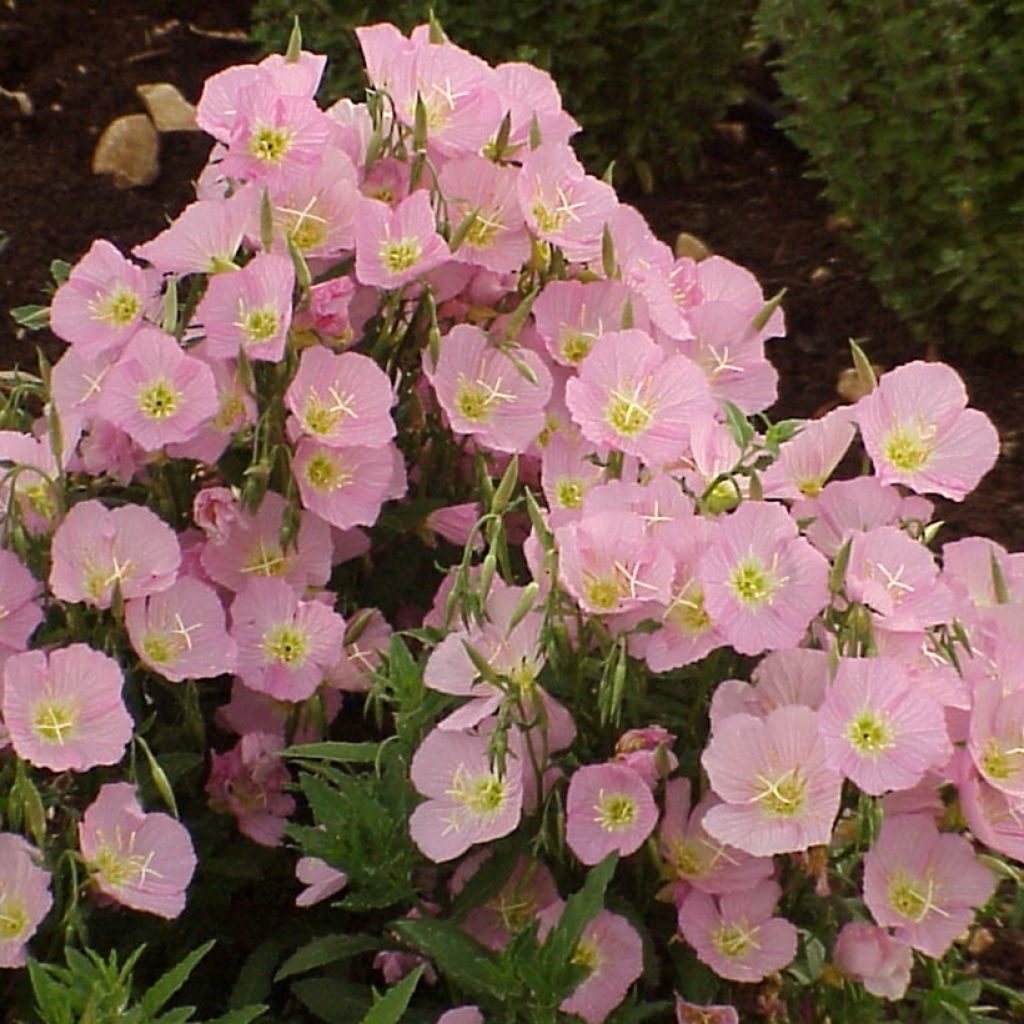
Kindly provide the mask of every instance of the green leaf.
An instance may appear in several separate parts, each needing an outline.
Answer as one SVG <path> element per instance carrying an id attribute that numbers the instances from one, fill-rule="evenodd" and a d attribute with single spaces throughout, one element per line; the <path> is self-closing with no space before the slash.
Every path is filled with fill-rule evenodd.
<path id="1" fill-rule="evenodd" d="M 148 745 L 141 735 L 136 735 L 133 740 L 142 750 L 145 756 L 155 788 L 164 802 L 175 818 L 180 817 L 173 789 L 164 770 Z"/>
<path id="2" fill-rule="evenodd" d="M 10 310 L 10 314 L 17 324 L 31 331 L 41 330 L 49 326 L 49 320 L 50 312 L 49 307 L 35 304 L 16 307 Z"/>
<path id="3" fill-rule="evenodd" d="M 267 1012 L 268 1008 L 265 1004 L 258 1004 L 227 1011 L 225 1014 L 210 1020 L 205 1024 L 248 1024 L 262 1016 Z"/>
<path id="4" fill-rule="evenodd" d="M 744 414 L 738 407 L 728 400 L 723 400 L 722 404 L 724 408 L 728 428 L 735 442 L 741 451 L 746 451 L 754 435 L 754 430 Z"/>
<path id="5" fill-rule="evenodd" d="M 421 964 L 377 1001 L 363 1018 L 361 1024 L 396 1024 L 402 1017 L 425 969 L 426 964 Z"/>
<path id="6" fill-rule="evenodd" d="M 230 994 L 228 1004 L 231 1009 L 240 1009 L 261 1001 L 270 994 L 273 974 L 281 953 L 281 942 L 276 938 L 268 938 L 250 953 L 240 971 Z"/>
<path id="7" fill-rule="evenodd" d="M 338 961 L 351 958 L 365 952 L 380 949 L 380 943 L 371 937 L 363 935 L 329 934 L 313 940 L 298 950 L 288 958 L 274 976 L 274 982 Z"/>
<path id="8" fill-rule="evenodd" d="M 435 962 L 441 971 L 468 994 L 500 1001 L 510 997 L 511 985 L 490 952 L 473 938 L 449 921 L 442 919 L 400 919 L 391 928 L 414 947 Z"/>
<path id="9" fill-rule="evenodd" d="M 320 977 L 299 980 L 291 985 L 291 992 L 309 1011 L 326 1024 L 351 1024 L 366 1013 L 371 1003 L 370 989 L 341 979 Z"/>
<path id="10" fill-rule="evenodd" d="M 551 930 L 542 946 L 542 956 L 555 964 L 567 964 L 571 959 L 586 926 L 603 908 L 605 892 L 618 863 L 618 852 L 613 852 L 590 871 L 582 888 L 569 898 L 557 925 Z"/>
<path id="11" fill-rule="evenodd" d="M 194 969 L 213 947 L 216 943 L 211 940 L 190 953 L 180 962 L 164 974 L 143 996 L 139 1005 L 147 1015 L 153 1016 L 184 984 Z"/>
<path id="12" fill-rule="evenodd" d="M 60 259 L 54 259 L 50 264 L 50 273 L 54 283 L 58 286 L 62 285 L 68 280 L 73 265 L 67 261 Z"/>
<path id="13" fill-rule="evenodd" d="M 45 1024 L 73 1024 L 73 1014 L 69 994 L 66 988 L 53 978 L 47 971 L 45 966 L 30 958 L 28 962 L 28 971 L 38 1010 Z"/>
<path id="14" fill-rule="evenodd" d="M 322 760 L 340 763 L 372 763 L 376 761 L 381 744 L 366 742 L 341 742 L 329 741 L 292 746 L 279 752 L 279 756 L 312 760 Z"/>

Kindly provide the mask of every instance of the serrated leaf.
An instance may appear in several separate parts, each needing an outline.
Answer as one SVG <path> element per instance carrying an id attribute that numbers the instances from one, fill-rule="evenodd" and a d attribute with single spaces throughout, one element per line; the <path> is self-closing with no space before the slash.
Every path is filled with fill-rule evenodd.
<path id="1" fill-rule="evenodd" d="M 426 964 L 421 964 L 393 987 L 371 1007 L 370 1011 L 363 1017 L 361 1024 L 398 1024 L 406 1009 L 425 969 Z"/>
<path id="2" fill-rule="evenodd" d="M 215 945 L 215 941 L 211 940 L 190 953 L 185 958 L 159 978 L 144 994 L 140 1002 L 140 1006 L 146 1014 L 152 1016 L 184 985 L 194 969 Z"/>
<path id="3" fill-rule="evenodd" d="M 315 939 L 303 946 L 288 958 L 274 976 L 275 983 L 289 977 L 315 969 L 324 965 L 351 958 L 365 952 L 380 949 L 380 943 L 371 937 L 363 935 L 330 934 Z"/>

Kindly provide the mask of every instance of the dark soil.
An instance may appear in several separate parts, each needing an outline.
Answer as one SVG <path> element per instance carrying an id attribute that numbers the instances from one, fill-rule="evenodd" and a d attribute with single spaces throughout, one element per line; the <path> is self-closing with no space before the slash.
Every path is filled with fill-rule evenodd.
<path id="1" fill-rule="evenodd" d="M 254 48 L 229 33 L 247 28 L 249 0 L 0 0 L 0 87 L 29 93 L 35 113 L 23 117 L 11 101 L 0 99 L 0 242 L 0 310 L 41 301 L 52 258 L 78 259 L 95 237 L 107 237 L 125 250 L 155 233 L 192 198 L 191 185 L 210 146 L 202 134 L 162 135 L 162 173 L 152 187 L 123 191 L 90 173 L 91 154 L 101 129 L 117 115 L 143 110 L 133 88 L 140 83 L 167 80 L 194 102 L 208 74 L 256 55 Z M 682 229 L 701 237 L 716 251 L 754 270 L 769 295 L 785 287 L 789 338 L 774 342 L 769 352 L 781 372 L 780 416 L 807 416 L 836 401 L 836 375 L 849 364 L 848 338 L 858 338 L 875 362 L 889 367 L 925 354 L 906 329 L 884 306 L 818 194 L 818 185 L 806 178 L 803 157 L 771 127 L 739 120 L 720 126 L 707 148 L 703 169 L 695 181 L 636 200 L 660 235 L 670 241 Z M 963 355 L 942 352 L 966 377 L 973 404 L 987 412 L 999 426 L 1004 457 L 964 505 L 941 504 L 946 540 L 968 533 L 985 533 L 1015 550 L 1024 548 L 1022 497 L 1024 394 L 1019 360 L 1007 354 Z M 0 315 L 0 365 L 34 367 L 37 343 L 55 356 L 63 346 L 43 335 L 20 335 L 8 317 Z"/>

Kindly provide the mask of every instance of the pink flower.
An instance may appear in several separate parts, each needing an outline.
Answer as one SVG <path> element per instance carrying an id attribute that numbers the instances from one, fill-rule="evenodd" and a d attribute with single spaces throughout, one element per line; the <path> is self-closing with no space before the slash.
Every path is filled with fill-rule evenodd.
<path id="1" fill-rule="evenodd" d="M 820 419 L 806 421 L 796 436 L 781 446 L 778 458 L 761 477 L 764 496 L 791 498 L 814 497 L 819 494 L 852 442 L 856 432 L 850 407 L 842 406 L 830 412 Z"/>
<path id="2" fill-rule="evenodd" d="M 212 753 L 210 774 L 206 787 L 212 809 L 220 813 L 229 813 L 236 817 L 239 830 L 254 842 L 270 847 L 281 845 L 286 818 L 295 811 L 295 800 L 283 791 L 290 779 L 284 760 L 276 754 L 284 745 L 282 736 L 255 732 L 246 734 L 231 750 L 223 754 Z"/>
<path id="3" fill-rule="evenodd" d="M 629 730 L 616 740 L 615 753 L 615 760 L 638 773 L 653 792 L 661 779 L 671 774 L 678 766 L 678 760 L 672 750 L 676 737 L 660 726 L 653 725 L 648 727 Z"/>
<path id="4" fill-rule="evenodd" d="M 4 668 L 3 716 L 15 752 L 30 763 L 57 772 L 69 770 L 81 772 L 98 765 L 111 765 L 119 762 L 132 735 L 133 722 L 122 700 L 123 675 L 117 661 L 80 643 L 53 651 L 49 656 L 39 650 L 11 656 Z"/>
<path id="5" fill-rule="evenodd" d="M 425 356 L 424 370 L 455 433 L 471 435 L 487 448 L 504 452 L 525 452 L 545 426 L 545 406 L 553 389 L 550 373 L 536 354 L 526 349 L 516 350 L 516 357 L 534 377 L 531 381 L 504 351 L 491 343 L 483 331 L 471 325 L 458 324 L 442 339 L 436 364 Z"/>
<path id="6" fill-rule="evenodd" d="M 613 763 L 582 766 L 573 774 L 566 798 L 566 842 L 583 864 L 596 865 L 614 850 L 626 857 L 635 852 L 652 832 L 658 820 L 658 811 L 649 787 L 639 774 L 627 766 Z"/>
<path id="7" fill-rule="evenodd" d="M 24 967 L 27 961 L 27 943 L 51 908 L 50 874 L 35 864 L 35 851 L 22 837 L 14 833 L 0 832 L 0 969 Z"/>
<path id="8" fill-rule="evenodd" d="M 1009 794 L 989 784 L 977 771 L 970 757 L 958 752 L 955 759 L 960 805 L 970 831 L 981 843 L 1017 861 L 1024 861 L 1024 799 Z"/>
<path id="9" fill-rule="evenodd" d="M 828 845 L 841 796 L 841 777 L 828 767 L 816 713 L 803 706 L 788 706 L 771 711 L 763 720 L 740 712 L 726 719 L 714 734 L 701 759 L 714 791 L 725 802 L 706 811 L 704 826 L 711 836 L 756 856 L 803 850 L 814 845 Z"/>
<path id="10" fill-rule="evenodd" d="M 855 981 L 861 982 L 871 994 L 894 1001 L 902 999 L 909 985 L 913 961 L 912 948 L 882 929 L 864 922 L 850 922 L 843 926 L 837 938 L 832 957 L 837 968 Z"/>
<path id="11" fill-rule="evenodd" d="M 0 520 L 7 520 L 6 510 L 13 496 L 21 521 L 28 532 L 33 535 L 47 533 L 53 528 L 58 512 L 58 507 L 55 479 L 59 474 L 58 467 L 49 444 L 22 432 L 2 430 L 0 434 L 0 460 L 8 461 L 19 470 L 14 474 L 5 469 L 0 477 L 0 506 L 4 511 Z"/>
<path id="12" fill-rule="evenodd" d="M 286 405 L 296 417 L 301 431 L 321 444 L 333 447 L 379 447 L 385 445 L 395 436 L 396 427 L 389 411 L 396 400 L 388 377 L 371 358 L 354 352 L 335 354 L 324 346 L 316 345 L 303 351 L 298 370 L 285 396 Z"/>
<path id="13" fill-rule="evenodd" d="M 882 483 L 901 483 L 920 493 L 936 493 L 958 502 L 968 494 L 995 463 L 999 450 L 998 434 L 986 414 L 967 408 L 967 395 L 961 378 L 946 364 L 914 361 L 883 375 L 876 389 L 859 401 L 854 410 L 866 448 Z"/>
<path id="14" fill-rule="evenodd" d="M 677 1024 L 740 1024 L 738 1013 L 734 1007 L 725 1005 L 697 1004 L 685 1001 L 677 993 L 676 998 L 676 1014 Z"/>
<path id="15" fill-rule="evenodd" d="M 479 1009 L 474 1005 L 467 1005 L 446 1011 L 437 1019 L 436 1024 L 485 1024 L 483 1016 Z"/>
<path id="16" fill-rule="evenodd" d="M 864 900 L 879 926 L 894 928 L 896 938 L 932 957 L 941 957 L 972 920 L 974 909 L 984 904 L 994 892 L 996 880 L 992 872 L 978 863 L 969 842 L 960 835 L 940 834 L 928 815 L 901 815 L 885 819 L 876 843 L 864 857 Z"/>
<path id="17" fill-rule="evenodd" d="M 294 267 L 289 256 L 273 253 L 257 255 L 240 270 L 211 277 L 206 291 L 196 310 L 196 317 L 206 336 L 206 350 L 210 356 L 221 359 L 235 358 L 241 350 L 251 360 L 279 361 L 283 356 L 292 314 L 292 295 L 295 279 Z"/>
<path id="18" fill-rule="evenodd" d="M 193 504 L 193 520 L 213 544 L 223 544 L 229 539 L 231 527 L 239 521 L 240 506 L 236 496 L 229 488 L 219 486 L 203 487 L 197 492 Z"/>
<path id="19" fill-rule="evenodd" d="M 285 579 L 296 590 L 302 592 L 307 587 L 322 587 L 327 584 L 331 568 L 330 526 L 316 515 L 305 514 L 300 518 L 296 544 L 285 549 L 280 542 L 285 505 L 284 497 L 269 490 L 255 514 L 239 510 L 236 516 L 224 521 L 227 538 L 205 545 L 201 554 L 202 567 L 215 582 L 228 589 L 238 592 L 250 578 L 268 577 Z"/>
<path id="20" fill-rule="evenodd" d="M 767 879 L 748 892 L 726 895 L 717 900 L 708 894 L 696 889 L 690 892 L 679 909 L 679 928 L 687 942 L 694 948 L 698 958 L 721 977 L 740 982 L 756 982 L 789 964 L 797 952 L 797 931 L 789 921 L 771 915 L 782 891 L 776 882 Z"/>
<path id="21" fill-rule="evenodd" d="M 23 565 L 12 552 L 0 548 L 0 668 L 6 655 L 26 650 L 32 634 L 43 618 L 42 609 L 34 602 L 41 592 L 41 585 Z"/>
<path id="22" fill-rule="evenodd" d="M 703 586 L 706 608 L 721 636 L 739 652 L 751 655 L 798 645 L 812 619 L 829 601 L 827 561 L 798 534 L 797 524 L 781 506 L 748 500 L 722 521 L 717 540 L 700 561 L 697 577 Z"/>
<path id="23" fill-rule="evenodd" d="M 548 72 L 524 62 L 509 62 L 498 65 L 494 72 L 495 84 L 504 109 L 510 116 L 509 146 L 523 146 L 528 145 L 532 123 L 536 120 L 542 139 L 552 142 L 565 142 L 581 128 L 570 115 L 562 109 L 561 98 L 556 84 Z"/>
<path id="24" fill-rule="evenodd" d="M 445 732 L 435 728 L 424 740 L 414 755 L 410 771 L 412 783 L 428 799 L 415 808 L 409 820 L 410 831 L 414 842 L 427 857 L 436 862 L 449 861 L 466 852 L 470 846 L 507 835 L 519 823 L 523 796 L 522 782 L 523 768 L 521 739 L 515 730 L 510 731 L 503 773 L 488 755 L 489 737 L 476 734 Z"/>
<path id="25" fill-rule="evenodd" d="M 970 712 L 968 746 L 972 760 L 984 779 L 992 786 L 1016 800 L 1024 799 L 1024 688 L 1005 689 L 1001 679 L 984 679 L 977 682 L 974 689 L 974 701 Z"/>
<path id="26" fill-rule="evenodd" d="M 590 450 L 590 446 L 577 437 L 569 437 L 562 433 L 555 433 L 548 441 L 543 450 L 541 458 L 541 485 L 551 511 L 551 523 L 553 527 L 580 518 L 582 506 L 588 493 L 602 478 L 603 472 L 600 466 L 596 465 L 586 457 Z"/>
<path id="27" fill-rule="evenodd" d="M 181 559 L 181 552 L 175 532 L 147 508 L 132 504 L 109 510 L 95 499 L 76 504 L 67 514 L 55 533 L 52 546 L 52 565 L 49 582 L 54 596 L 63 601 L 88 603 L 103 609 L 110 607 L 115 584 L 119 587 L 121 596 L 127 599 L 140 597 L 167 589 L 175 580 Z"/>
<path id="28" fill-rule="evenodd" d="M 152 294 L 143 271 L 125 258 L 111 243 L 104 240 L 96 240 L 82 259 L 73 267 L 67 280 L 58 289 L 53 298 L 50 316 L 52 330 L 59 337 L 73 345 L 87 359 L 109 351 L 118 351 L 139 327 Z"/>
<path id="29" fill-rule="evenodd" d="M 532 311 L 536 319 L 537 332 L 545 342 L 552 358 L 559 363 L 571 366 L 579 365 L 603 335 L 621 330 L 627 304 L 636 302 L 627 287 L 619 281 L 603 280 L 586 283 L 576 280 L 556 280 L 549 283 L 535 300 Z M 640 317 L 639 327 L 646 328 L 646 317 Z M 637 312 L 634 308 L 634 320 Z"/>
<path id="30" fill-rule="evenodd" d="M 375 286 L 385 289 L 396 289 L 420 277 L 451 258 L 448 246 L 437 232 L 428 192 L 417 191 L 402 201 L 394 211 L 378 200 L 362 200 L 358 206 L 355 224 L 356 259 L 356 277 L 361 284 Z"/>
<path id="31" fill-rule="evenodd" d="M 607 332 L 581 364 L 578 378 L 570 380 L 566 386 L 566 402 L 574 420 L 588 439 L 605 450 L 613 448 L 638 457 L 651 466 L 671 462 L 686 452 L 692 421 L 701 417 L 712 417 L 714 410 L 707 384 L 698 368 L 684 356 L 668 356 L 643 331 L 631 330 Z"/>
<path id="32" fill-rule="evenodd" d="M 851 780 L 866 793 L 879 795 L 890 790 L 910 789 L 923 779 L 929 770 L 944 767 L 953 752 L 947 731 L 942 707 L 928 695 L 913 687 L 897 661 L 886 657 L 842 658 L 819 714 L 820 731 L 825 743 L 827 764 Z"/>
<path id="33" fill-rule="evenodd" d="M 298 860 L 295 871 L 297 880 L 308 887 L 295 898 L 296 906 L 305 907 L 314 905 L 342 890 L 347 885 L 348 879 L 346 874 L 333 868 L 319 857 L 304 856 Z"/>
<path id="34" fill-rule="evenodd" d="M 281 700 L 302 701 L 311 696 L 319 686 L 329 668 L 341 654 L 345 626 L 341 617 L 319 601 L 300 601 L 291 587 L 284 580 L 253 578 L 239 591 L 231 606 L 231 633 L 238 645 L 237 674 L 249 688 Z"/>
<path id="35" fill-rule="evenodd" d="M 81 851 L 99 891 L 121 905 L 169 919 L 177 917 L 184 909 L 187 889 L 197 864 L 188 830 L 168 814 L 144 812 L 136 799 L 134 788 L 128 782 L 102 785 L 96 800 L 86 810 L 78 829 Z"/>
<path id="36" fill-rule="evenodd" d="M 341 530 L 373 525 L 378 518 L 382 504 L 390 496 L 393 486 L 397 449 L 390 445 L 383 447 L 333 447 L 307 437 L 299 442 L 292 461 L 292 470 L 296 480 L 303 506 L 322 519 Z"/>
<path id="37" fill-rule="evenodd" d="M 210 586 L 192 577 L 181 577 L 164 592 L 125 602 L 125 622 L 132 645 L 144 664 L 170 681 L 179 682 L 187 679 L 210 678 L 235 670 L 236 644 L 227 634 L 224 609 L 218 596 Z"/>
<path id="38" fill-rule="evenodd" d="M 116 363 L 108 372 L 99 414 L 124 431 L 146 451 L 153 451 L 170 443 L 187 441 L 195 435 L 204 422 L 218 413 L 220 404 L 212 371 L 203 361 L 185 354 L 174 339 L 156 328 L 144 327 L 135 334 Z"/>

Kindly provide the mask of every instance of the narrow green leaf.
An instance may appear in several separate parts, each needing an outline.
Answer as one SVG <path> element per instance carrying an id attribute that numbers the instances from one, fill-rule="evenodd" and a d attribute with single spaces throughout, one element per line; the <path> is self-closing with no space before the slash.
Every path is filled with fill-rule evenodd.
<path id="1" fill-rule="evenodd" d="M 174 274 L 168 278 L 164 294 L 162 310 L 162 328 L 165 333 L 173 335 L 178 331 L 179 300 L 177 278 Z"/>
<path id="2" fill-rule="evenodd" d="M 503 1000 L 510 994 L 511 988 L 509 982 L 489 951 L 474 939 L 451 922 L 443 919 L 422 918 L 418 919 L 403 919 L 394 923 L 393 930 L 414 947 L 437 964 L 445 975 L 472 997 Z"/>
<path id="3" fill-rule="evenodd" d="M 380 745 L 372 742 L 354 742 L 328 741 L 291 746 L 278 752 L 279 756 L 312 760 L 323 760 L 344 763 L 372 763 L 377 759 Z"/>
<path id="4" fill-rule="evenodd" d="M 874 390 L 877 385 L 877 379 L 872 364 L 856 340 L 850 338 L 849 342 L 853 363 L 860 381 L 862 394 L 867 394 Z"/>
<path id="5" fill-rule="evenodd" d="M 744 414 L 737 406 L 728 400 L 723 400 L 723 406 L 728 428 L 735 442 L 742 452 L 746 451 L 754 435 L 753 428 Z"/>
<path id="6" fill-rule="evenodd" d="M 752 320 L 751 325 L 755 331 L 760 331 L 765 327 L 774 312 L 780 305 L 786 293 L 787 289 L 783 288 L 775 295 L 765 303 L 765 304 Z"/>
<path id="7" fill-rule="evenodd" d="M 551 931 L 543 944 L 542 951 L 545 958 L 550 957 L 555 964 L 564 964 L 570 961 L 586 926 L 603 908 L 605 892 L 618 863 L 618 854 L 614 851 L 590 871 L 582 888 L 569 898 L 557 925 Z"/>
<path id="8" fill-rule="evenodd" d="M 363 1018 L 361 1024 L 398 1024 L 405 1012 L 426 966 L 421 964 L 398 983 L 389 989 L 386 994 L 377 1001 Z"/>
<path id="9" fill-rule="evenodd" d="M 185 958 L 159 978 L 155 984 L 143 995 L 140 1005 L 144 1012 L 152 1016 L 182 987 L 194 969 L 213 947 L 215 942 L 211 940 L 190 953 Z"/>
<path id="10" fill-rule="evenodd" d="M 1011 600 L 1011 596 L 1003 570 L 994 547 L 990 548 L 990 565 L 995 597 L 998 604 L 1008 604 Z"/>
<path id="11" fill-rule="evenodd" d="M 298 15 L 294 15 L 293 24 L 284 58 L 287 63 L 298 63 L 301 57 L 302 45 L 302 34 Z"/>
<path id="12" fill-rule="evenodd" d="M 331 963 L 351 958 L 365 952 L 380 949 L 380 943 L 371 937 L 364 935 L 330 934 L 313 940 L 302 947 L 289 957 L 274 976 L 274 981 L 277 982 L 294 975 L 306 972 Z"/>
<path id="13" fill-rule="evenodd" d="M 136 735 L 133 740 L 143 751 L 155 786 L 161 798 L 176 819 L 180 817 L 173 789 L 165 772 L 146 741 L 140 735 Z"/>
<path id="14" fill-rule="evenodd" d="M 224 1014 L 205 1023 L 208 1024 L 249 1024 L 266 1014 L 268 1010 L 268 1006 L 264 1004 L 257 1004 L 228 1011 Z"/>

